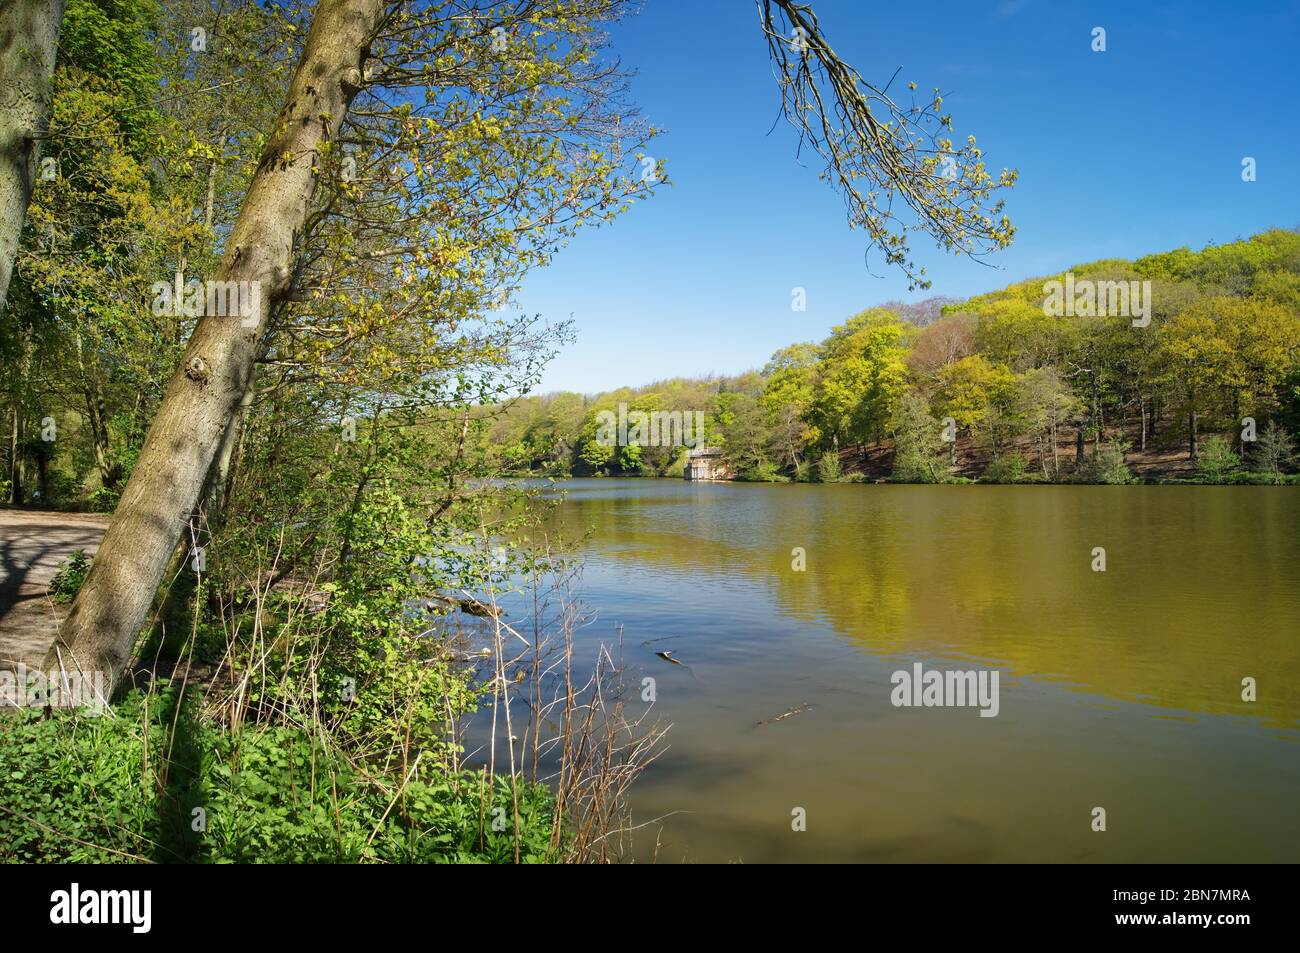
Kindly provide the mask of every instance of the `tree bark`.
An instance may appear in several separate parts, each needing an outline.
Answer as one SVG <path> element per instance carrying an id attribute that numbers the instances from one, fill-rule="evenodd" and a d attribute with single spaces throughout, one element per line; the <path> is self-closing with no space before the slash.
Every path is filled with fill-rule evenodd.
<path id="1" fill-rule="evenodd" d="M 113 458 L 109 431 L 107 410 L 98 368 L 87 363 L 84 353 L 82 336 L 79 332 L 74 335 L 78 370 L 81 380 L 80 386 L 87 411 L 87 418 L 94 453 L 102 484 L 108 490 L 114 489 L 121 478 L 122 468 Z"/>
<path id="2" fill-rule="evenodd" d="M 212 525 L 219 521 L 225 509 L 234 477 L 234 465 L 237 459 L 237 448 L 242 447 L 243 437 L 255 394 L 255 388 L 251 379 L 250 384 L 245 390 L 237 411 L 233 416 L 222 437 L 221 443 L 212 463 L 203 496 L 203 508 L 208 524 Z"/>
<path id="3" fill-rule="evenodd" d="M 255 317 L 204 315 L 197 324 L 161 404 L 96 558 L 46 661 L 47 666 L 103 673 L 110 690 L 124 671 L 167 564 L 203 490 L 214 456 L 251 382 L 255 361 L 272 306 L 289 288 L 298 239 L 316 186 L 315 167 L 320 147 L 338 129 L 362 83 L 364 59 L 389 5 L 385 0 L 320 0 L 283 108 L 270 135 L 229 240 L 214 281 L 258 283 L 262 303 Z"/>
<path id="4" fill-rule="evenodd" d="M 37 176 L 43 138 L 47 137 L 52 101 L 52 82 L 59 32 L 66 0 L 0 0 L 0 316 L 4 313 L 23 223 Z"/>
<path id="5" fill-rule="evenodd" d="M 19 450 L 21 438 L 21 419 L 19 406 L 16 400 L 11 409 L 10 460 L 10 482 L 8 502 L 15 505 L 22 504 L 22 477 Z"/>
<path id="6" fill-rule="evenodd" d="M 1059 474 L 1059 447 L 1058 424 L 1056 405 L 1056 396 L 1054 393 L 1052 410 L 1051 425 L 1052 465 L 1052 471 L 1054 476 Z"/>

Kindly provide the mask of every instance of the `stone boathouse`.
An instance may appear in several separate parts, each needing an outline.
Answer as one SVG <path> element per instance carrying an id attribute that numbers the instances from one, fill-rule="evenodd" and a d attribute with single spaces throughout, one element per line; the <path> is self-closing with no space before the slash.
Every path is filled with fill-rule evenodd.
<path id="1" fill-rule="evenodd" d="M 700 447 L 690 450 L 685 462 L 683 477 L 689 481 L 720 481 L 732 479 L 731 470 L 722 459 L 722 451 L 717 448 Z"/>

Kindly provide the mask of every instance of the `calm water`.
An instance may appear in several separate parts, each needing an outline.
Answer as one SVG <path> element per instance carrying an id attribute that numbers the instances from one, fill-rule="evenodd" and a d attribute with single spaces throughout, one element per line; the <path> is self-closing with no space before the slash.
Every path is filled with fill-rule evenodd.
<path id="1" fill-rule="evenodd" d="M 648 858 L 659 838 L 659 861 L 1300 861 L 1300 492 L 1260 487 L 951 487 L 692 484 L 667 480 L 567 481 L 555 529 L 586 538 L 579 593 L 597 618 L 582 632 L 584 647 L 616 640 L 620 624 L 632 679 L 656 678 L 656 715 L 672 725 L 667 752 L 640 778 L 632 801 L 636 822 L 663 819 L 641 833 L 636 853 Z M 919 661 L 927 668 L 999 670 L 1000 714 L 982 719 L 975 708 L 895 708 L 890 675 Z M 1258 679 L 1258 702 L 1241 701 L 1241 680 Z M 1092 832 L 1092 809 L 1107 810 L 1107 831 Z M 806 809 L 807 831 L 791 831 L 791 811 Z M 1106 549 L 1107 572 L 1092 571 L 1093 548 Z M 806 550 L 807 571 L 792 571 L 792 548 Z M 778 722 L 758 723 L 803 704 L 813 708 Z M 690 669 L 657 659 L 659 648 L 673 651 Z"/>

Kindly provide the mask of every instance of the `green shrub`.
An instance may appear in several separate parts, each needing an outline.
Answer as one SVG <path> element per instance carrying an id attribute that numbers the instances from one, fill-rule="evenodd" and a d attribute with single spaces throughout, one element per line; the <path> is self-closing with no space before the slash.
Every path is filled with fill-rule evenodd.
<path id="1" fill-rule="evenodd" d="M 323 745 L 320 733 L 296 728 L 257 728 L 235 733 L 197 718 L 196 707 L 171 685 L 152 692 L 134 691 L 106 718 L 65 711 L 16 710 L 4 713 L 0 741 L 0 860 L 8 862 L 115 863 L 134 861 L 221 863 L 232 862 L 324 863 L 335 862 L 512 862 L 515 856 L 514 795 L 507 777 L 496 776 L 481 799 L 481 775 L 419 768 L 398 798 L 393 777 L 360 770 L 337 750 Z M 553 797 L 543 785 L 519 784 L 520 859 L 525 862 L 552 861 Z"/>
<path id="2" fill-rule="evenodd" d="M 891 475 L 891 482 L 910 483 L 935 483 L 941 481 L 941 474 L 934 460 L 908 449 L 896 450 Z"/>
<path id="3" fill-rule="evenodd" d="M 48 586 L 48 591 L 53 601 L 59 604 L 71 604 L 84 582 L 89 570 L 91 559 L 79 548 L 62 560 L 59 564 Z"/>
<path id="4" fill-rule="evenodd" d="M 1296 453 L 1295 441 L 1287 431 L 1275 421 L 1270 421 L 1267 427 L 1259 435 L 1249 455 L 1251 469 L 1270 478 L 1265 482 L 1281 484 L 1285 482 L 1284 473 L 1294 465 Z"/>
<path id="5" fill-rule="evenodd" d="M 741 473 L 741 479 L 753 482 L 789 482 L 789 478 L 781 474 L 778 467 L 770 461 L 764 460 L 757 465 Z"/>
<path id="6" fill-rule="evenodd" d="M 1300 485 L 1300 475 L 1239 470 L 1229 474 L 1224 478 L 1223 483 L 1234 485 Z"/>
<path id="7" fill-rule="evenodd" d="M 1126 462 L 1126 455 L 1130 445 L 1123 443 L 1112 443 L 1104 447 L 1093 462 L 1093 471 L 1096 482 L 1111 485 L 1123 485 L 1138 482 Z"/>
<path id="8" fill-rule="evenodd" d="M 1122 441 L 1105 445 L 1094 457 L 1087 460 L 1074 471 L 1069 482 L 1114 485 L 1124 485 L 1140 482 L 1127 465 L 1126 458 L 1130 445 Z"/>
<path id="9" fill-rule="evenodd" d="M 87 509 L 92 512 L 99 513 L 112 513 L 120 498 L 121 486 L 113 490 L 100 486 L 89 495 L 87 502 Z"/>
<path id="10" fill-rule="evenodd" d="M 1027 464 L 1022 454 L 1016 451 L 998 456 L 987 468 L 982 477 L 982 482 L 1005 484 L 1009 484 L 1021 482 L 1025 479 Z"/>
<path id="11" fill-rule="evenodd" d="M 834 451 L 828 451 L 822 455 L 819 461 L 817 474 L 818 482 L 827 483 L 841 482 L 842 474 L 838 453 Z"/>
<path id="12" fill-rule="evenodd" d="M 1216 484 L 1225 483 L 1230 474 L 1239 469 L 1239 457 L 1232 451 L 1230 441 L 1218 436 L 1206 439 L 1199 449 L 1197 464 L 1198 473 L 1205 482 Z"/>

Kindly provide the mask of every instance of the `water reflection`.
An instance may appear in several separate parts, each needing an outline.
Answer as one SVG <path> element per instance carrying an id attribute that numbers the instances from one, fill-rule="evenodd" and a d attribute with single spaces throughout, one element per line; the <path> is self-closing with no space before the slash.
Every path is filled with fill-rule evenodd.
<path id="1" fill-rule="evenodd" d="M 658 817 L 637 853 L 665 860 L 1300 860 L 1300 828 L 1293 807 L 1300 793 L 1300 641 L 1296 638 L 1300 607 L 1300 497 L 1286 488 L 781 486 L 703 485 L 673 481 L 572 480 L 546 532 L 583 540 L 582 597 L 598 615 L 583 638 L 609 640 L 621 625 L 635 676 L 658 680 L 658 713 L 673 724 L 671 749 L 642 780 L 633 802 L 640 822 Z M 915 661 L 934 667 L 993 667 L 1003 672 L 1000 716 L 982 720 L 973 709 L 896 709 L 889 704 L 890 673 Z M 691 671 L 666 664 L 641 643 L 663 638 Z M 1089 811 L 1105 805 L 1113 825 L 1105 836 L 1090 831 Z M 1241 678 L 1258 679 L 1259 701 L 1241 701 Z M 790 815 L 797 806 L 808 813 L 808 831 L 791 832 Z M 1092 572 L 1094 546 L 1106 548 L 1107 572 Z M 790 568 L 795 546 L 807 551 L 806 572 Z M 808 711 L 778 722 L 771 717 L 804 704 Z"/>

